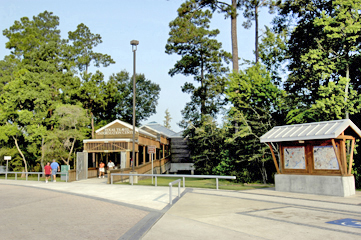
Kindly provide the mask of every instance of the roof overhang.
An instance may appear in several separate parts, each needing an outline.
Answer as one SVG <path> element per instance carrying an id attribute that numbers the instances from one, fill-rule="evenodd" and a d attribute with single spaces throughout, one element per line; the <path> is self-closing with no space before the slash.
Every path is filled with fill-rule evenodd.
<path id="1" fill-rule="evenodd" d="M 361 131 L 351 120 L 347 119 L 342 119 L 344 120 L 339 120 L 319 122 L 301 124 L 280 126 L 275 127 L 266 133 L 260 138 L 260 142 L 278 142 L 293 141 L 306 140 L 329 139 L 334 139 L 340 136 L 345 130 L 349 128 L 353 130 L 354 135 L 361 138 Z"/>

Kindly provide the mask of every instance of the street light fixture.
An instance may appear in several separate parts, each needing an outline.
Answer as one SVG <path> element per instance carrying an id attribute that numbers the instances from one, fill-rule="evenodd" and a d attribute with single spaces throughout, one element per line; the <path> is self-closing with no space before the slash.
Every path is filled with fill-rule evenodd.
<path id="1" fill-rule="evenodd" d="M 133 136 L 132 161 L 132 168 L 133 174 L 135 171 L 135 117 L 135 111 L 136 93 L 136 54 L 137 46 L 139 43 L 139 41 L 135 40 L 130 41 L 130 43 L 132 45 L 133 57 Z"/>

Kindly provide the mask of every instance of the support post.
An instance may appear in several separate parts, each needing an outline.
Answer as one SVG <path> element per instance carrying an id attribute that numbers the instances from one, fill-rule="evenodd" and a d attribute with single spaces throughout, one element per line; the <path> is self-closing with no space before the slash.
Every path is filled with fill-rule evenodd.
<path id="1" fill-rule="evenodd" d="M 341 163 L 340 155 L 335 143 L 335 141 L 336 140 L 332 139 L 331 140 L 335 153 L 339 166 L 340 172 L 341 170 L 341 175 L 344 175 L 343 167 Z"/>
<path id="2" fill-rule="evenodd" d="M 350 158 L 349 165 L 348 174 L 351 175 L 353 161 L 353 157 L 354 147 L 355 139 L 352 139 L 351 149 Z"/>
<path id="3" fill-rule="evenodd" d="M 271 144 L 269 142 L 268 144 L 269 146 L 271 151 L 274 163 L 278 174 L 280 174 L 280 172 L 276 158 Z"/>

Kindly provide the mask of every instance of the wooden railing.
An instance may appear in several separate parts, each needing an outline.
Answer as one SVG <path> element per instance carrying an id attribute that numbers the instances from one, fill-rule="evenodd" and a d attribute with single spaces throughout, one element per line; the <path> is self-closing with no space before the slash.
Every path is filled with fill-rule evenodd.
<path id="1" fill-rule="evenodd" d="M 153 166 L 155 174 L 156 173 L 162 173 L 166 172 L 166 165 L 169 161 L 170 162 L 169 158 L 163 158 L 165 159 L 155 160 L 153 162 Z M 140 174 L 149 173 L 151 173 L 152 169 L 151 168 L 151 161 L 146 163 L 139 166 L 135 167 L 135 171 Z M 107 170 L 108 176 L 107 183 L 110 184 L 111 182 L 111 178 L 110 180 L 111 173 L 120 173 L 127 174 L 131 172 L 132 171 L 132 167 L 128 167 L 130 168 Z M 129 179 L 129 177 L 127 176 L 115 176 L 117 175 L 113 176 L 113 180 L 114 182 L 123 181 Z M 141 177 L 137 178 L 141 180 Z"/>

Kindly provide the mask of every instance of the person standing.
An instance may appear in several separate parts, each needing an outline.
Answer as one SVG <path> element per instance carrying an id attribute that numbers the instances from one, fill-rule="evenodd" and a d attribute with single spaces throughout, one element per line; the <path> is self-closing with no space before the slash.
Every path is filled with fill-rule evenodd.
<path id="1" fill-rule="evenodd" d="M 53 179 L 53 182 L 56 182 L 56 175 L 57 171 L 60 171 L 60 167 L 58 163 L 57 163 L 55 159 L 53 159 L 53 161 L 50 166 L 51 166 Z"/>
<path id="2" fill-rule="evenodd" d="M 46 183 L 48 183 L 48 180 L 51 175 L 51 169 L 52 171 L 50 164 L 50 162 L 47 162 L 47 164 L 44 168 Z"/>
<path id="3" fill-rule="evenodd" d="M 104 174 L 105 170 L 104 167 L 105 169 L 105 164 L 101 161 L 99 165 L 99 178 L 101 178 L 102 174 L 104 179 Z"/>
<path id="4" fill-rule="evenodd" d="M 113 169 L 115 165 L 114 164 L 110 159 L 107 165 L 108 166 L 108 170 L 112 170 Z"/>

